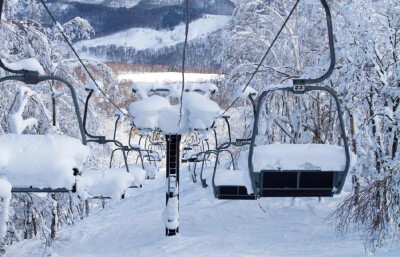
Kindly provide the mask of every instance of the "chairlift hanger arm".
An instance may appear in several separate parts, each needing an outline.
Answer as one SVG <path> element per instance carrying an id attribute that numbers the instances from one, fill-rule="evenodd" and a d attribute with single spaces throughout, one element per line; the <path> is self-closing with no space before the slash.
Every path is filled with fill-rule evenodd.
<path id="1" fill-rule="evenodd" d="M 91 88 L 85 102 L 85 106 L 83 120 L 84 131 L 87 136 L 91 138 L 97 138 L 97 141 L 106 141 L 105 136 L 99 136 L 93 135 L 88 132 L 86 127 L 87 121 L 87 117 L 88 111 L 89 101 L 91 97 L 94 92 L 93 88 L 92 90 Z M 90 142 L 95 142 L 92 140 L 90 140 Z"/>
<path id="2" fill-rule="evenodd" d="M 248 97 L 251 103 L 252 107 L 253 114 L 255 117 L 256 111 L 256 104 L 254 99 L 251 93 L 250 95 L 249 93 Z"/>
<path id="3" fill-rule="evenodd" d="M 120 115 L 116 115 L 118 116 L 115 122 L 114 129 L 113 140 L 116 140 L 116 132 L 118 127 L 118 123 L 120 119 Z"/>
<path id="4" fill-rule="evenodd" d="M 330 65 L 327 71 L 321 77 L 314 79 L 293 79 L 293 84 L 295 85 L 316 84 L 321 82 L 328 78 L 332 73 L 334 69 L 335 65 L 335 55 L 334 40 L 332 24 L 332 19 L 330 9 L 326 1 L 327 0 L 320 0 L 320 1 L 324 8 L 326 15 L 327 27 L 329 44 L 330 58 Z"/>

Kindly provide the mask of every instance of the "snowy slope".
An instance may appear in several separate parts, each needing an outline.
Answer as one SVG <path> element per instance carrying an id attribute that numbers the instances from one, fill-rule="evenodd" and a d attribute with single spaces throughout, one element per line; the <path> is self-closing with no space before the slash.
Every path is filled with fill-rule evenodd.
<path id="1" fill-rule="evenodd" d="M 259 203 L 265 212 L 258 205 L 257 201 L 219 201 L 214 199 L 210 188 L 204 189 L 198 184 L 194 184 L 189 180 L 188 171 L 184 169 L 181 176 L 180 228 L 181 234 L 176 237 L 165 238 L 164 233 L 164 225 L 160 217 L 165 204 L 164 174 L 160 174 L 155 180 L 146 180 L 143 189 L 131 189 L 128 199 L 114 203 L 110 203 L 106 209 L 94 212 L 86 219 L 61 231 L 60 236 L 63 242 L 54 247 L 59 256 L 89 257 L 94 256 L 106 257 L 139 256 L 247 256 L 314 257 L 360 257 L 364 256 L 387 257 L 400 257 L 400 246 L 387 250 L 382 250 L 374 255 L 364 252 L 360 233 L 351 233 L 337 236 L 333 228 L 325 221 L 326 217 L 344 197 L 346 193 L 333 198 L 328 198 L 319 203 L 316 198 L 291 200 L 293 199 L 260 199 Z M 8 247 L 8 256 L 42 257 L 40 240 L 30 240 Z M 345 189 L 349 190 L 350 182 Z"/>
<path id="2" fill-rule="evenodd" d="M 105 45 L 112 45 L 128 47 L 132 47 L 137 50 L 152 49 L 158 49 L 169 46 L 175 45 L 184 41 L 185 29 L 185 24 L 180 24 L 170 31 L 168 30 L 157 30 L 145 28 L 134 28 L 121 32 L 116 33 L 111 35 L 90 40 L 79 41 L 76 46 L 81 47 L 85 46 L 87 48 Z M 229 20 L 231 16 L 219 15 L 204 15 L 203 18 L 195 20 L 189 24 L 189 33 L 188 40 L 191 40 L 205 37 L 212 32 L 222 28 Z"/>

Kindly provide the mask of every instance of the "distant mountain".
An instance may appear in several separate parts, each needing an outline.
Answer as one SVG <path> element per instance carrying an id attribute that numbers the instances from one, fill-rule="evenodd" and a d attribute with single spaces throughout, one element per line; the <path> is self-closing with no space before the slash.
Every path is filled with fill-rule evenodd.
<path id="1" fill-rule="evenodd" d="M 102 37 L 89 40 L 81 41 L 75 44 L 81 51 L 106 61 L 116 61 L 147 65 L 154 64 L 180 66 L 181 62 L 181 56 L 185 34 L 185 25 L 182 24 L 175 27 L 171 30 L 158 30 L 146 28 L 134 28 Z M 226 25 L 230 19 L 230 16 L 216 15 L 205 15 L 201 18 L 193 21 L 189 24 L 189 31 L 186 64 L 190 67 L 206 67 L 215 68 L 219 66 L 215 61 L 209 48 L 208 37 L 212 32 L 216 31 Z"/>
<path id="2" fill-rule="evenodd" d="M 155 64 L 179 66 L 181 62 L 181 55 L 184 37 L 185 5 L 185 0 L 47 0 L 49 6 L 60 23 L 64 23 L 78 16 L 88 20 L 96 32 L 92 40 L 82 41 L 76 44 L 80 50 L 92 56 L 103 60 L 118 61 L 140 64 Z M 189 18 L 191 23 L 187 53 L 187 66 L 198 67 L 216 67 L 220 66 L 214 59 L 210 52 L 207 38 L 210 33 L 224 26 L 227 22 L 235 7 L 235 3 L 230 0 L 189 0 Z"/>
<path id="3" fill-rule="evenodd" d="M 163 29 L 172 29 L 185 20 L 185 2 L 181 0 L 48 0 L 49 5 L 57 19 L 63 24 L 77 16 L 87 19 L 94 28 L 96 33 L 93 37 L 100 37 L 132 28 L 150 28 L 158 30 Z M 190 0 L 189 11 L 190 20 L 195 20 L 201 18 L 204 14 L 223 15 L 231 15 L 235 5 L 231 0 L 212 0 L 208 1 L 200 0 Z"/>

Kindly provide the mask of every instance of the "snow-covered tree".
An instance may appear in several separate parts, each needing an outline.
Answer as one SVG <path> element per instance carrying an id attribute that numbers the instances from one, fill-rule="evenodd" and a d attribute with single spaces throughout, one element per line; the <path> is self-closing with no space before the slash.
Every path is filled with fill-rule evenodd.
<path id="1" fill-rule="evenodd" d="M 4 11 L 0 23 L 0 33 L 2 37 L 0 44 L 0 58 L 6 62 L 10 63 L 29 58 L 35 58 L 43 68 L 45 74 L 59 76 L 70 82 L 75 88 L 81 108 L 87 95 L 83 87 L 90 79 L 78 62 L 59 31 L 63 30 L 70 41 L 90 37 L 93 33 L 93 29 L 87 21 L 78 17 L 64 24 L 49 28 L 43 25 L 42 21 L 43 15 L 47 15 L 38 1 L 26 0 L 18 1 L 5 1 Z M 15 82 L 3 82 L 2 87 L 0 108 L 2 115 L 0 119 L 0 133 L 55 134 L 62 134 L 80 137 L 79 130 L 68 88 L 57 82 L 46 82 L 28 86 Z M 0 241 L 0 252 L 4 249 L 4 245 L 35 237 L 41 237 L 47 249 L 54 240 L 58 240 L 56 231 L 62 226 L 73 223 L 77 220 L 86 216 L 90 208 L 97 205 L 96 201 L 90 202 L 77 199 L 68 194 L 56 194 L 45 197 L 39 197 L 33 194 L 14 194 L 11 200 L 8 231 L 4 231 L 1 224 L 0 238 L 5 241 Z M 103 90 L 112 97 L 116 97 L 117 88 L 110 68 L 104 64 L 95 60 L 83 59 L 96 80 L 102 81 L 104 85 Z M 88 127 L 93 132 L 100 134 L 99 127 L 99 119 L 106 119 L 114 113 L 110 103 L 103 102 L 101 107 L 105 109 L 98 114 L 97 109 L 92 106 L 89 111 Z M 108 164 L 109 153 L 110 149 L 94 145 L 93 154 L 87 163 L 88 167 Z M 7 198 L 0 197 L 4 201 L 0 205 L 7 206 Z M 1 70 L 0 77 L 11 75 Z M 0 223 L 4 223 L 5 218 L 0 218 Z M 0 212 L 4 215 L 5 206 Z"/>
<path id="2" fill-rule="evenodd" d="M 364 231 L 366 245 L 373 249 L 398 239 L 399 229 L 398 210 L 398 192 L 400 97 L 399 40 L 400 42 L 399 3 L 393 0 L 375 1 L 371 0 L 359 1 L 329 1 L 333 19 L 336 53 L 336 68 L 330 78 L 320 84 L 336 90 L 342 102 L 351 150 L 358 155 L 358 165 L 352 174 L 354 183 L 354 193 L 339 206 L 337 211 L 332 217 L 337 223 L 339 231 L 355 227 Z M 228 26 L 214 34 L 214 53 L 223 63 L 221 71 L 225 76 L 220 92 L 225 95 L 219 96 L 226 105 L 234 100 L 233 90 L 242 87 L 248 80 L 289 12 L 295 1 L 268 1 L 250 0 L 241 2 L 235 10 Z M 315 78 L 323 74 L 329 63 L 329 55 L 324 11 L 319 1 L 302 1 L 249 86 L 259 90 L 271 84 L 278 84 L 295 77 Z M 342 144 L 336 110 L 332 100 L 323 93 L 313 93 L 306 96 L 293 96 L 283 92 L 274 92 L 266 101 L 260 130 L 265 132 L 264 142 L 301 143 L 321 143 Z M 218 40 L 222 34 L 223 41 Z"/>

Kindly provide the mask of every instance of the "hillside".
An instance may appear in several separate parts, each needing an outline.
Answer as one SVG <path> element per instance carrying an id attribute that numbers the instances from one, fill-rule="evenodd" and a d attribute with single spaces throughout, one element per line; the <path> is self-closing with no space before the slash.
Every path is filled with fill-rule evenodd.
<path id="1" fill-rule="evenodd" d="M 103 37 L 81 41 L 76 44 L 81 51 L 95 57 L 107 61 L 116 61 L 146 65 L 149 64 L 171 65 L 172 66 L 181 64 L 181 54 L 185 37 L 185 25 L 181 24 L 170 30 L 158 30 L 147 28 L 132 28 L 123 32 L 119 32 Z M 190 30 L 188 37 L 187 62 L 187 66 L 192 67 L 218 67 L 219 65 L 211 55 L 208 42 L 208 35 L 226 25 L 230 19 L 230 16 L 220 15 L 205 15 L 199 19 L 193 21 L 189 24 Z"/>

